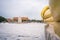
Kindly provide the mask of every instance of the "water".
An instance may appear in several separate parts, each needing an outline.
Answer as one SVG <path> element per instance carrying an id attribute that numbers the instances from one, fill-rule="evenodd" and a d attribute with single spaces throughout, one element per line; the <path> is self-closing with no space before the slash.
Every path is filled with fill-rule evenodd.
<path id="1" fill-rule="evenodd" d="M 45 40 L 45 24 L 39 23 L 23 23 L 19 24 L 7 23 L 0 23 L 0 40 Z"/>

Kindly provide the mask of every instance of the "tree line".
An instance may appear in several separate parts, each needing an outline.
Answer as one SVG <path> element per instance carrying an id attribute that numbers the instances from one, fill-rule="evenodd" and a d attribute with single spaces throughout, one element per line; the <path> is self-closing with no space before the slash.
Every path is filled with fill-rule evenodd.
<path id="1" fill-rule="evenodd" d="M 35 22 L 44 23 L 44 21 L 43 20 L 39 20 L 31 19 L 33 20 L 22 21 L 25 22 Z M 0 23 L 3 22 L 8 22 L 7 18 L 0 16 Z"/>

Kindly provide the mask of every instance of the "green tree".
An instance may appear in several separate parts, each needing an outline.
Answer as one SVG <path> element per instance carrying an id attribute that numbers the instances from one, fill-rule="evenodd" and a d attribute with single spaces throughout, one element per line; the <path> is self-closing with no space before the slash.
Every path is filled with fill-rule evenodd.
<path id="1" fill-rule="evenodd" d="M 1 16 L 0 17 L 0 22 L 7 22 L 7 19 Z"/>

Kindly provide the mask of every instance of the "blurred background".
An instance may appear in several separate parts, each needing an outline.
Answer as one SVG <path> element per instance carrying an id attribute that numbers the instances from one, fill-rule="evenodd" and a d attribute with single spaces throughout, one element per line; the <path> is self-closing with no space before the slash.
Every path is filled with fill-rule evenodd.
<path id="1" fill-rule="evenodd" d="M 48 5 L 48 0 L 0 0 L 0 16 L 6 17 L 6 18 L 19 17 L 20 16 L 21 17 L 26 16 L 24 17 L 29 17 L 30 19 L 34 19 L 41 20 L 42 19 L 40 15 L 41 12 L 44 6 Z"/>

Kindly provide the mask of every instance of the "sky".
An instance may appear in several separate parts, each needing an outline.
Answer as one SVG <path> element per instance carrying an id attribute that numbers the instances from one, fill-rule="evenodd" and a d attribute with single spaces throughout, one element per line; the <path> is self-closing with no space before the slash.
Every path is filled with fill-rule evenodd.
<path id="1" fill-rule="evenodd" d="M 41 16 L 41 12 L 44 7 L 44 6 L 48 5 L 48 0 L 0 0 L 0 16 L 6 17 L 6 18 L 19 17 L 27 17 L 31 19 L 41 20 L 42 19 Z"/>

